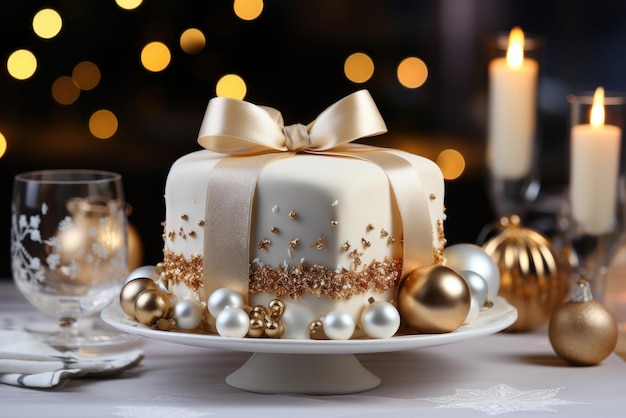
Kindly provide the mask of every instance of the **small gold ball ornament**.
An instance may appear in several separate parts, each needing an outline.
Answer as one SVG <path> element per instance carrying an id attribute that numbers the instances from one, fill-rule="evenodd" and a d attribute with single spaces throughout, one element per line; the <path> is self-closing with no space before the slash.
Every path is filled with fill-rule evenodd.
<path id="1" fill-rule="evenodd" d="M 573 365 L 588 366 L 598 364 L 608 356 L 616 347 L 618 336 L 618 330 L 616 322 L 610 312 L 600 303 L 592 299 L 589 283 L 581 279 L 577 283 L 570 301 L 564 303 L 556 310 L 550 320 L 548 330 L 550 342 L 557 355 Z"/>
<path id="2" fill-rule="evenodd" d="M 150 290 L 145 290 L 138 295 L 135 302 L 135 317 L 142 324 L 150 326 L 156 323 L 159 319 L 168 318 L 172 315 L 172 306 L 169 297 L 164 293 L 158 289 L 152 289 Z"/>
<path id="3" fill-rule="evenodd" d="M 248 337 L 258 338 L 264 335 L 265 329 L 265 324 L 263 320 L 262 319 L 252 318 L 254 319 L 250 319 L 250 324 L 248 332 Z"/>
<path id="4" fill-rule="evenodd" d="M 518 319 L 506 330 L 512 332 L 523 332 L 532 330 L 548 321 L 553 313 L 564 301 L 569 291 L 569 280 L 571 268 L 564 256 L 554 250 L 549 239 L 537 231 L 521 225 L 519 216 L 513 215 L 509 217 L 502 217 L 496 229 L 497 233 L 482 246 L 485 252 L 491 256 L 500 271 L 500 283 L 499 294 L 518 310 Z"/>
<path id="5" fill-rule="evenodd" d="M 403 320 L 412 328 L 419 332 L 428 333 L 438 333 L 451 332 L 463 324 L 469 312 L 471 303 L 471 295 L 469 286 L 464 278 L 457 271 L 442 265 L 432 265 L 419 268 L 412 272 L 400 285 L 398 297 L 398 306 Z"/>
<path id="6" fill-rule="evenodd" d="M 135 302 L 138 296 L 143 292 L 147 290 L 158 290 L 159 288 L 157 284 L 150 278 L 136 278 L 131 280 L 124 285 L 121 290 L 119 300 L 123 312 L 135 320 Z"/>

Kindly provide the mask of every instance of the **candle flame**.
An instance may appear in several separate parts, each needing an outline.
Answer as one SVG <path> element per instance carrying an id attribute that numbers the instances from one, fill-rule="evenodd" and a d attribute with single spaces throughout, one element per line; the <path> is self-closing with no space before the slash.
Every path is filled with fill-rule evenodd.
<path id="1" fill-rule="evenodd" d="M 510 32 L 506 58 L 508 66 L 512 68 L 520 68 L 522 65 L 524 57 L 524 33 L 520 27 L 514 27 Z"/>
<path id="2" fill-rule="evenodd" d="M 590 115 L 590 122 L 591 126 L 595 128 L 604 126 L 605 120 L 604 97 L 604 90 L 602 87 L 598 87 L 594 93 Z"/>

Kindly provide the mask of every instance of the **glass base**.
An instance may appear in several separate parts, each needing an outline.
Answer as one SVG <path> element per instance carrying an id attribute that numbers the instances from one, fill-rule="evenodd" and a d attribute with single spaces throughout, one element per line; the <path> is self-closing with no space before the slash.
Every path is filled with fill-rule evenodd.
<path id="1" fill-rule="evenodd" d="M 23 325 L 23 329 L 38 340 L 59 350 L 68 351 L 79 351 L 85 354 L 91 353 L 96 354 L 108 352 L 124 351 L 135 347 L 140 344 L 139 338 L 133 335 L 119 331 L 107 324 L 98 317 L 90 317 L 80 319 L 60 326 L 59 322 L 51 321 L 39 321 Z"/>

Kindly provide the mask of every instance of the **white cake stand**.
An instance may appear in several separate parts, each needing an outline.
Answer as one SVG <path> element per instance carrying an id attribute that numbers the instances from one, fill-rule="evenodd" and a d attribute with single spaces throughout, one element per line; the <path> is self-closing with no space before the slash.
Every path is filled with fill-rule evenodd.
<path id="1" fill-rule="evenodd" d="M 499 296 L 491 309 L 482 310 L 474 322 L 462 326 L 453 332 L 442 334 L 429 334 L 398 336 L 387 339 L 359 339 L 343 341 L 254 338 L 229 338 L 211 335 L 154 330 L 128 318 L 116 302 L 102 311 L 103 320 L 117 329 L 153 340 L 207 348 L 250 352 L 254 353 L 246 363 L 226 378 L 226 383 L 233 387 L 247 391 L 266 394 L 291 393 L 319 395 L 346 394 L 367 391 L 380 385 L 381 380 L 362 366 L 354 354 L 389 352 L 432 347 L 459 342 L 492 334 L 502 330 L 513 324 L 517 318 L 517 310 Z"/>

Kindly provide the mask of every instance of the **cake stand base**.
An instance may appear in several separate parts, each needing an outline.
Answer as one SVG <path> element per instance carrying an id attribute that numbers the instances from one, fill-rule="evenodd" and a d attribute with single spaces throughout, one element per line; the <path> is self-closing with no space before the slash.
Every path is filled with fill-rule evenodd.
<path id="1" fill-rule="evenodd" d="M 269 394 L 287 393 L 313 395 L 334 395 L 356 393 L 373 389 L 381 385 L 381 380 L 370 372 L 351 354 L 289 354 L 255 353 L 250 358 L 243 366 L 226 378 L 226 383 L 235 388 L 250 392 Z"/>

